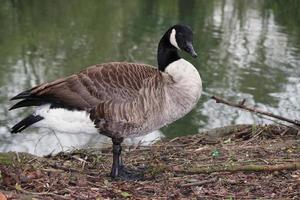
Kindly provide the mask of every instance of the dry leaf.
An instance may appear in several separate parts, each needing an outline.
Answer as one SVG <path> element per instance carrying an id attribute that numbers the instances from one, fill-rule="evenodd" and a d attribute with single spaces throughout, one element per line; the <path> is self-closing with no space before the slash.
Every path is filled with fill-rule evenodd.
<path id="1" fill-rule="evenodd" d="M 7 200 L 6 196 L 2 193 L 0 191 L 0 200 Z"/>

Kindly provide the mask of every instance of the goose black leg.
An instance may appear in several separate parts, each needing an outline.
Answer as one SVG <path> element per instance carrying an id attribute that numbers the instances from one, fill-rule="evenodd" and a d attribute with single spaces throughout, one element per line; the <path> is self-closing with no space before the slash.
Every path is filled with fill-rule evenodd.
<path id="1" fill-rule="evenodd" d="M 124 168 L 123 159 L 122 158 L 122 154 L 120 154 L 119 159 L 119 170 L 125 169 Z M 122 151 L 122 148 L 120 145 L 121 149 Z"/>
<path id="2" fill-rule="evenodd" d="M 113 155 L 113 162 L 112 167 L 111 174 L 110 174 L 113 179 L 117 178 L 119 175 L 121 167 L 123 167 L 123 164 L 121 156 L 121 152 L 122 148 L 121 147 L 121 143 L 123 142 L 123 138 L 112 138 L 113 146 L 113 151 L 112 149 Z"/>

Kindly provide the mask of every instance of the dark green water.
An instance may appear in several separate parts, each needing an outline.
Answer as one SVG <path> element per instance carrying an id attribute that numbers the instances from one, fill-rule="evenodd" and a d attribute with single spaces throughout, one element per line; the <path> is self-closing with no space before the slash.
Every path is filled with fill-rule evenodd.
<path id="1" fill-rule="evenodd" d="M 294 119 L 300 119 L 300 1 L 296 0 L 189 0 L 150 0 L 88 0 L 51 0 L 45 1 L 37 0 L 33 1 L 25 0 L 0 0 L 0 145 L 0 151 L 16 150 L 33 151 L 32 147 L 57 145 L 57 141 L 52 133 L 47 135 L 47 131 L 29 130 L 25 134 L 12 137 L 9 133 L 9 127 L 24 116 L 24 110 L 8 112 L 8 108 L 12 105 L 8 99 L 21 91 L 37 84 L 71 74 L 89 65 L 112 61 L 125 61 L 146 63 L 156 65 L 156 52 L 157 44 L 161 36 L 168 27 L 177 23 L 182 23 L 190 25 L 194 31 L 195 48 L 199 56 L 196 60 L 184 54 L 182 55 L 196 66 L 202 77 L 205 94 L 215 94 L 231 100 L 247 99 L 247 103 L 257 106 L 267 111 Z M 161 130 L 168 137 L 197 133 L 200 130 L 233 124 L 246 123 L 257 123 L 270 122 L 265 119 L 258 118 L 252 114 L 217 104 L 204 95 L 196 108 L 184 118 Z M 79 139 L 75 137 L 62 139 L 63 146 L 75 146 Z"/>

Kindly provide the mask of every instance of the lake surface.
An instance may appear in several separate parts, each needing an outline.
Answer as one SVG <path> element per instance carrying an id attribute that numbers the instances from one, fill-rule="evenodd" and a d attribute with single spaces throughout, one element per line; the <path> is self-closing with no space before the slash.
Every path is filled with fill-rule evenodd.
<path id="1" fill-rule="evenodd" d="M 109 140 L 101 136 L 69 135 L 43 130 L 29 129 L 22 134 L 12 136 L 9 132 L 9 128 L 27 114 L 31 110 L 23 109 L 7 112 L 12 103 L 8 99 L 24 90 L 41 83 L 71 74 L 93 64 L 114 61 L 140 62 L 156 65 L 156 50 L 159 39 L 168 27 L 177 23 L 189 24 L 194 31 L 194 47 L 199 56 L 196 60 L 182 52 L 182 56 L 195 65 L 201 74 L 205 93 L 194 110 L 185 117 L 147 137 L 148 142 L 157 137 L 173 137 L 196 133 L 202 130 L 233 124 L 250 123 L 271 123 L 268 119 L 260 118 L 250 113 L 215 103 L 209 96 L 218 95 L 233 101 L 238 101 L 245 98 L 247 104 L 279 115 L 300 120 L 300 1 L 296 0 L 192 0 L 188 1 L 182 0 L 129 0 L 100 0 L 71 0 L 32 1 L 26 0 L 0 0 L 0 151 L 25 151 L 37 154 L 45 154 L 72 147 L 77 148 L 106 144 Z M 132 139 L 133 143 L 140 140 Z"/>

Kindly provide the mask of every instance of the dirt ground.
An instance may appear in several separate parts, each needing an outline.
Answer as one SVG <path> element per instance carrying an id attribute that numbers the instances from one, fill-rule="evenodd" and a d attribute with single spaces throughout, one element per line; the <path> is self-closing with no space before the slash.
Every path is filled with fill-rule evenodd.
<path id="1" fill-rule="evenodd" d="M 295 128 L 273 125 L 266 126 L 246 125 L 241 125 L 212 130 L 205 133 L 185 137 L 181 137 L 159 142 L 152 146 L 137 146 L 123 147 L 123 158 L 126 166 L 139 175 L 135 180 L 113 180 L 108 176 L 111 166 L 112 158 L 111 149 L 94 149 L 80 150 L 41 158 L 22 153 L 0 153 L 0 200 L 9 199 L 229 199 L 300 199 L 300 133 Z"/>

